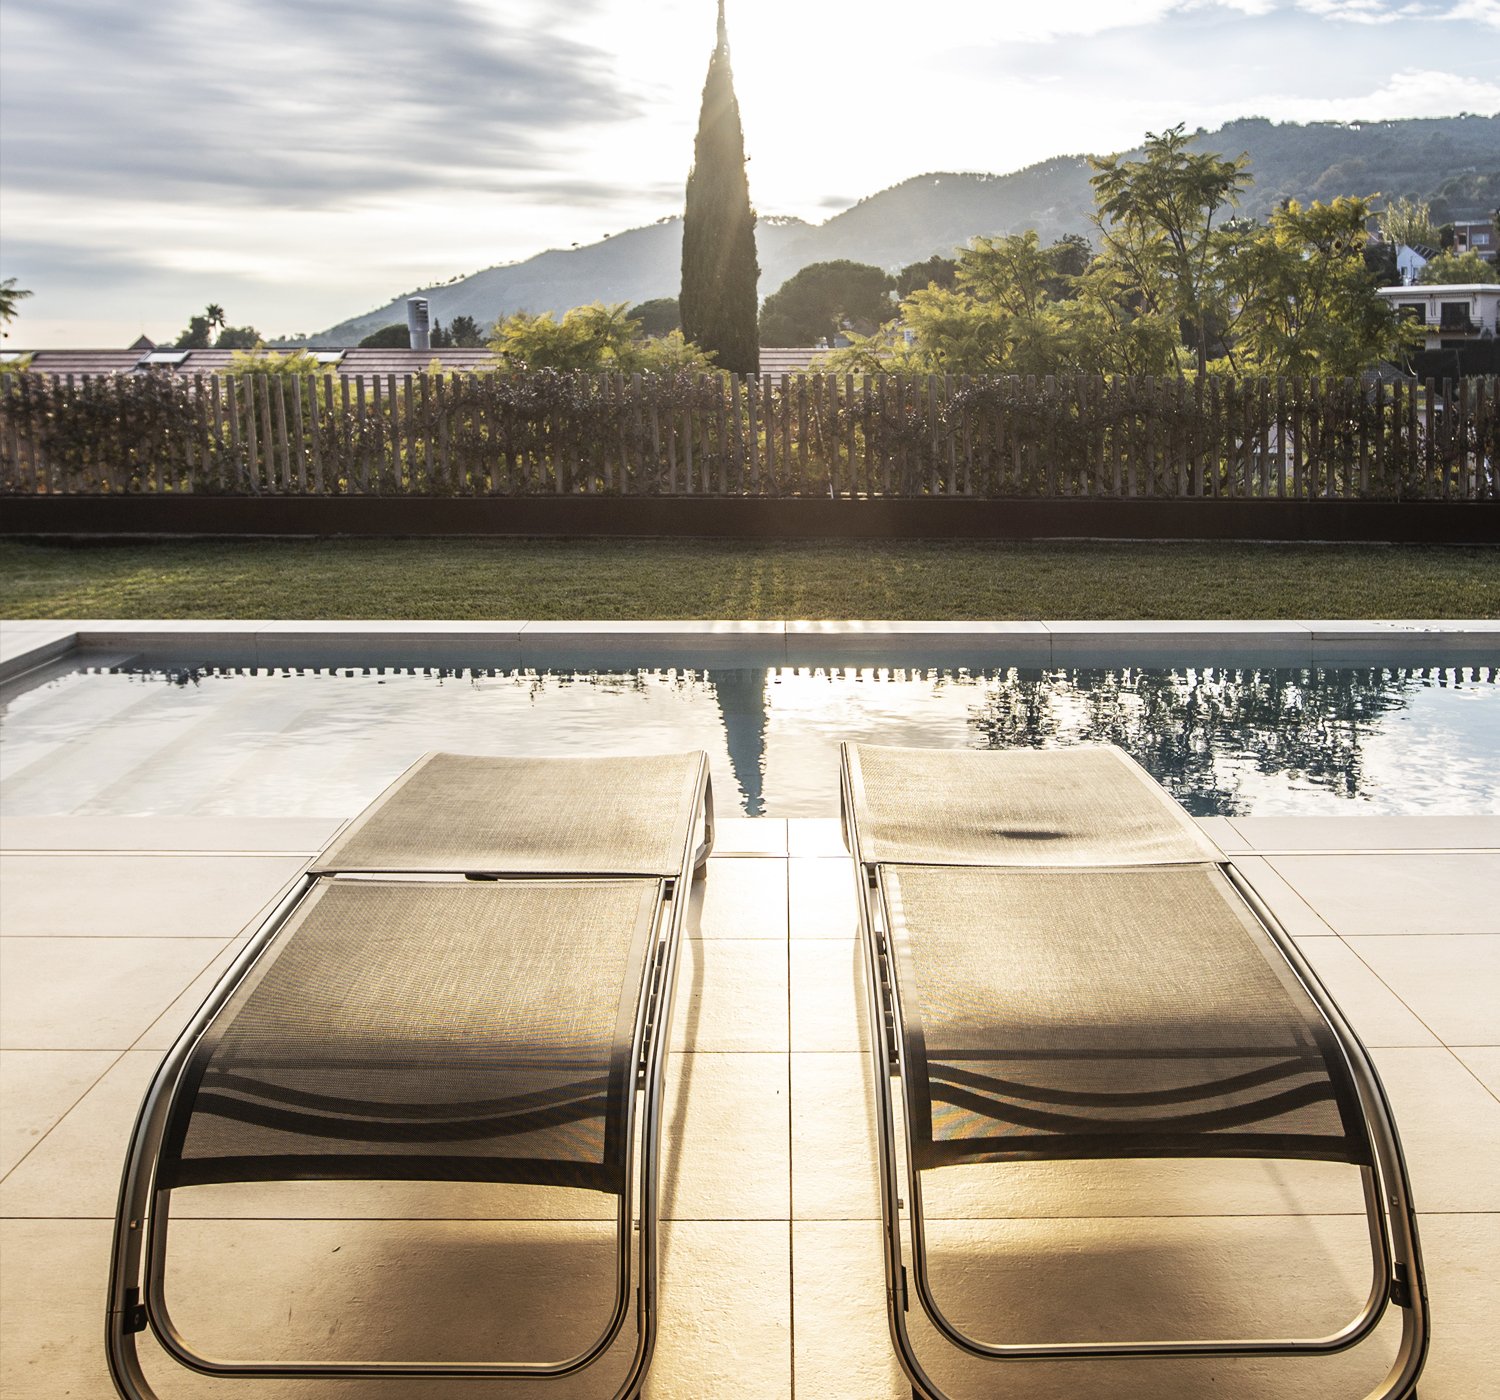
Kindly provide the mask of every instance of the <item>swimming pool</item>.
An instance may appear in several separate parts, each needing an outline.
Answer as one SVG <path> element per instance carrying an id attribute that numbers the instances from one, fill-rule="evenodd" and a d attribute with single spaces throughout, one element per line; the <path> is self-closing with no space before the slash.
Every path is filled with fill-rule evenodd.
<path id="1" fill-rule="evenodd" d="M 707 749 L 721 813 L 787 817 L 836 816 L 838 740 L 977 748 L 1110 741 L 1133 753 L 1194 815 L 1500 814 L 1500 668 L 1485 666 L 1217 666 L 993 668 L 869 666 L 545 670 L 472 667 L 217 667 L 185 661 L 117 664 L 85 653 L 9 687 L 0 706 L 0 816 L 345 816 L 359 809 L 417 756 L 432 749 L 495 754 Z"/>

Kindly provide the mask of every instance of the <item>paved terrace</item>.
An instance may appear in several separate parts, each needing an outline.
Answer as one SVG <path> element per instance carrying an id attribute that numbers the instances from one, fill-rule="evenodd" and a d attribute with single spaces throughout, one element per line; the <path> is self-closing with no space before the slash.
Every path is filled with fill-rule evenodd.
<path id="1" fill-rule="evenodd" d="M 648 1396 L 905 1400 L 885 1328 L 873 1132 L 853 883 L 834 820 L 725 820 L 689 924 L 669 1066 L 661 1335 Z M 102 1319 L 109 1233 L 126 1133 L 158 1059 L 250 930 L 339 824 L 330 820 L 39 818 L 7 820 L 0 835 L 0 1089 L 1 1395 L 19 1400 L 108 1397 Z M 1500 817 L 1210 819 L 1204 824 L 1288 927 L 1374 1053 L 1403 1133 L 1422 1221 L 1435 1334 L 1421 1400 L 1474 1400 L 1493 1392 L 1500 1272 Z M 190 1336 L 237 1354 L 483 1352 L 499 1336 L 579 1335 L 608 1278 L 608 1226 L 511 1188 L 333 1185 L 180 1192 L 172 1292 Z M 1318 1329 L 1352 1313 L 1367 1281 L 1358 1195 L 1317 1165 L 1114 1163 L 1007 1168 L 1002 1190 L 961 1179 L 934 1207 L 941 1274 L 961 1312 L 1033 1335 L 1059 1327 Z M 1360 1396 L 1381 1377 L 1396 1335 L 1390 1319 L 1360 1353 L 1322 1361 L 1048 1364 L 997 1372 L 935 1367 L 960 1396 L 1177 1400 L 1332 1400 Z M 592 1383 L 528 1386 L 217 1382 L 147 1361 L 165 1396 L 414 1397 L 607 1394 L 605 1360 Z M 566 1278 L 578 1304 L 556 1308 L 546 1287 Z M 58 629 L 20 625 L 36 644 Z"/>

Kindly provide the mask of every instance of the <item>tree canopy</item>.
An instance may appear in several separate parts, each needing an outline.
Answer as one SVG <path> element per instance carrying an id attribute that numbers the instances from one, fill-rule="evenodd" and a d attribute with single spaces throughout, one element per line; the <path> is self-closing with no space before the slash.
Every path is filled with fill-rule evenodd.
<path id="1" fill-rule="evenodd" d="M 13 321 L 18 313 L 16 304 L 21 300 L 33 296 L 32 290 L 20 288 L 16 277 L 9 277 L 0 282 L 0 325 L 7 325 Z"/>
<path id="2" fill-rule="evenodd" d="M 845 259 L 811 264 L 801 269 L 767 299 L 761 313 L 760 343 L 770 346 L 807 346 L 823 339 L 830 343 L 839 332 L 849 328 L 868 336 L 890 317 L 892 279 L 878 267 Z"/>
<path id="3" fill-rule="evenodd" d="M 1488 285 L 1500 283 L 1500 270 L 1471 250 L 1465 254 L 1442 253 L 1429 260 L 1418 274 L 1417 282 L 1428 285 Z"/>
<path id="4" fill-rule="evenodd" d="M 559 320 L 550 313 L 537 315 L 521 312 L 497 322 L 488 341 L 491 349 L 508 368 L 662 373 L 679 369 L 708 370 L 712 365 L 707 355 L 674 330 L 661 337 L 643 337 L 640 323 L 628 315 L 625 302 L 612 305 L 596 304 L 571 309 Z"/>
<path id="5" fill-rule="evenodd" d="M 407 324 L 402 321 L 388 324 L 367 335 L 358 342 L 358 348 L 405 349 L 410 348 L 410 333 Z"/>
<path id="6" fill-rule="evenodd" d="M 755 214 L 750 204 L 741 118 L 733 85 L 723 1 L 719 2 L 717 39 L 704 87 L 693 162 L 687 181 L 683 233 L 680 303 L 683 332 L 724 369 L 747 375 L 759 372 L 757 264 L 755 242 Z"/>
<path id="7" fill-rule="evenodd" d="M 1350 375 L 1403 352 L 1408 334 L 1375 289 L 1389 281 L 1367 257 L 1370 200 L 1342 197 L 1304 207 L 1288 199 L 1263 223 L 1226 216 L 1251 179 L 1245 160 L 1187 150 L 1180 127 L 1147 138 L 1143 159 L 1095 161 L 1096 226 L 1101 251 L 1077 234 L 1044 247 L 1034 232 L 976 239 L 958 253 L 951 286 L 910 276 L 897 316 L 878 333 L 828 357 L 832 368 L 1042 376 L 1061 373 L 1164 375 L 1211 371 Z"/>
<path id="8" fill-rule="evenodd" d="M 1402 197 L 1391 200 L 1377 217 L 1377 225 L 1384 241 L 1396 248 L 1403 244 L 1412 247 L 1424 246 L 1435 247 L 1440 243 L 1440 235 L 1433 221 L 1430 206 L 1427 202 Z"/>
<path id="9" fill-rule="evenodd" d="M 651 299 L 633 306 L 627 314 L 632 319 L 640 322 L 642 334 L 649 336 L 661 336 L 682 328 L 681 315 L 678 298 L 664 297 Z"/>
<path id="10" fill-rule="evenodd" d="M 461 348 L 478 348 L 484 345 L 484 337 L 478 324 L 473 317 L 461 314 L 453 317 L 449 327 L 449 333 L 452 345 Z"/>
<path id="11" fill-rule="evenodd" d="M 1193 151 L 1181 123 L 1161 133 L 1147 133 L 1142 160 L 1127 160 L 1117 155 L 1091 162 L 1096 203 L 1095 222 L 1108 254 L 1133 273 L 1139 289 L 1149 300 L 1153 310 L 1180 318 L 1194 346 L 1200 373 L 1207 368 L 1209 325 L 1216 312 L 1211 266 L 1216 218 L 1225 208 L 1234 206 L 1251 182 L 1247 156 L 1227 160 L 1214 153 Z"/>

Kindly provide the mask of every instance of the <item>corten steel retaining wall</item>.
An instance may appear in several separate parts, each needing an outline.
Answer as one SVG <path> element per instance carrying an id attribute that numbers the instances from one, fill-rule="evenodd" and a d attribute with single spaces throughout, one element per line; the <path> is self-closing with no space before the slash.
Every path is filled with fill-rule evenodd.
<path id="1" fill-rule="evenodd" d="M 1016 540 L 1065 538 L 1326 541 L 1377 541 L 1397 543 L 1500 544 L 1500 502 L 1070 499 L 879 499 L 859 500 L 680 497 L 341 497 L 235 497 L 170 494 L 166 495 L 11 497 L 0 503 L 0 535 L 69 538 L 196 536 L 694 537 L 748 539 L 878 539 L 931 538 Z"/>

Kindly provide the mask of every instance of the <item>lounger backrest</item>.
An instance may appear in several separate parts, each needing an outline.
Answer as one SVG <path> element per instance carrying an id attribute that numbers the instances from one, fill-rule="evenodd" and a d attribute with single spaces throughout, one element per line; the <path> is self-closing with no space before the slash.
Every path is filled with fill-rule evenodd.
<path id="1" fill-rule="evenodd" d="M 844 756 L 849 841 L 858 859 L 877 870 L 908 1064 L 907 1097 L 915 1159 L 923 1167 L 995 1159 L 1196 1155 L 1301 1157 L 1364 1162 L 1369 1151 L 1345 1065 L 1327 1023 L 1223 871 L 1224 855 L 1143 768 L 1113 746 L 996 751 L 904 749 L 848 744 Z"/>
<path id="2" fill-rule="evenodd" d="M 1194 863 L 1223 860 L 1222 853 L 1137 763 L 1113 746 L 1085 746 L 1056 750 L 944 750 L 845 744 L 844 753 L 852 806 L 854 855 L 864 863 L 1052 867 Z"/>
<path id="3" fill-rule="evenodd" d="M 665 756 L 543 760 L 429 754 L 387 790 L 311 864 L 318 878 L 195 1046 L 163 1145 L 158 1179 L 170 1187 L 226 1181 L 316 1179 L 451 1179 L 576 1186 L 623 1194 L 628 1155 L 626 1106 L 635 1084 L 634 1044 L 667 883 L 690 866 L 706 777 L 706 756 L 699 752 Z"/>
<path id="4" fill-rule="evenodd" d="M 702 768 L 702 752 L 641 757 L 520 758 L 429 754 L 409 770 L 328 846 L 312 867 L 317 872 L 678 875 L 696 817 L 694 799 Z"/>

